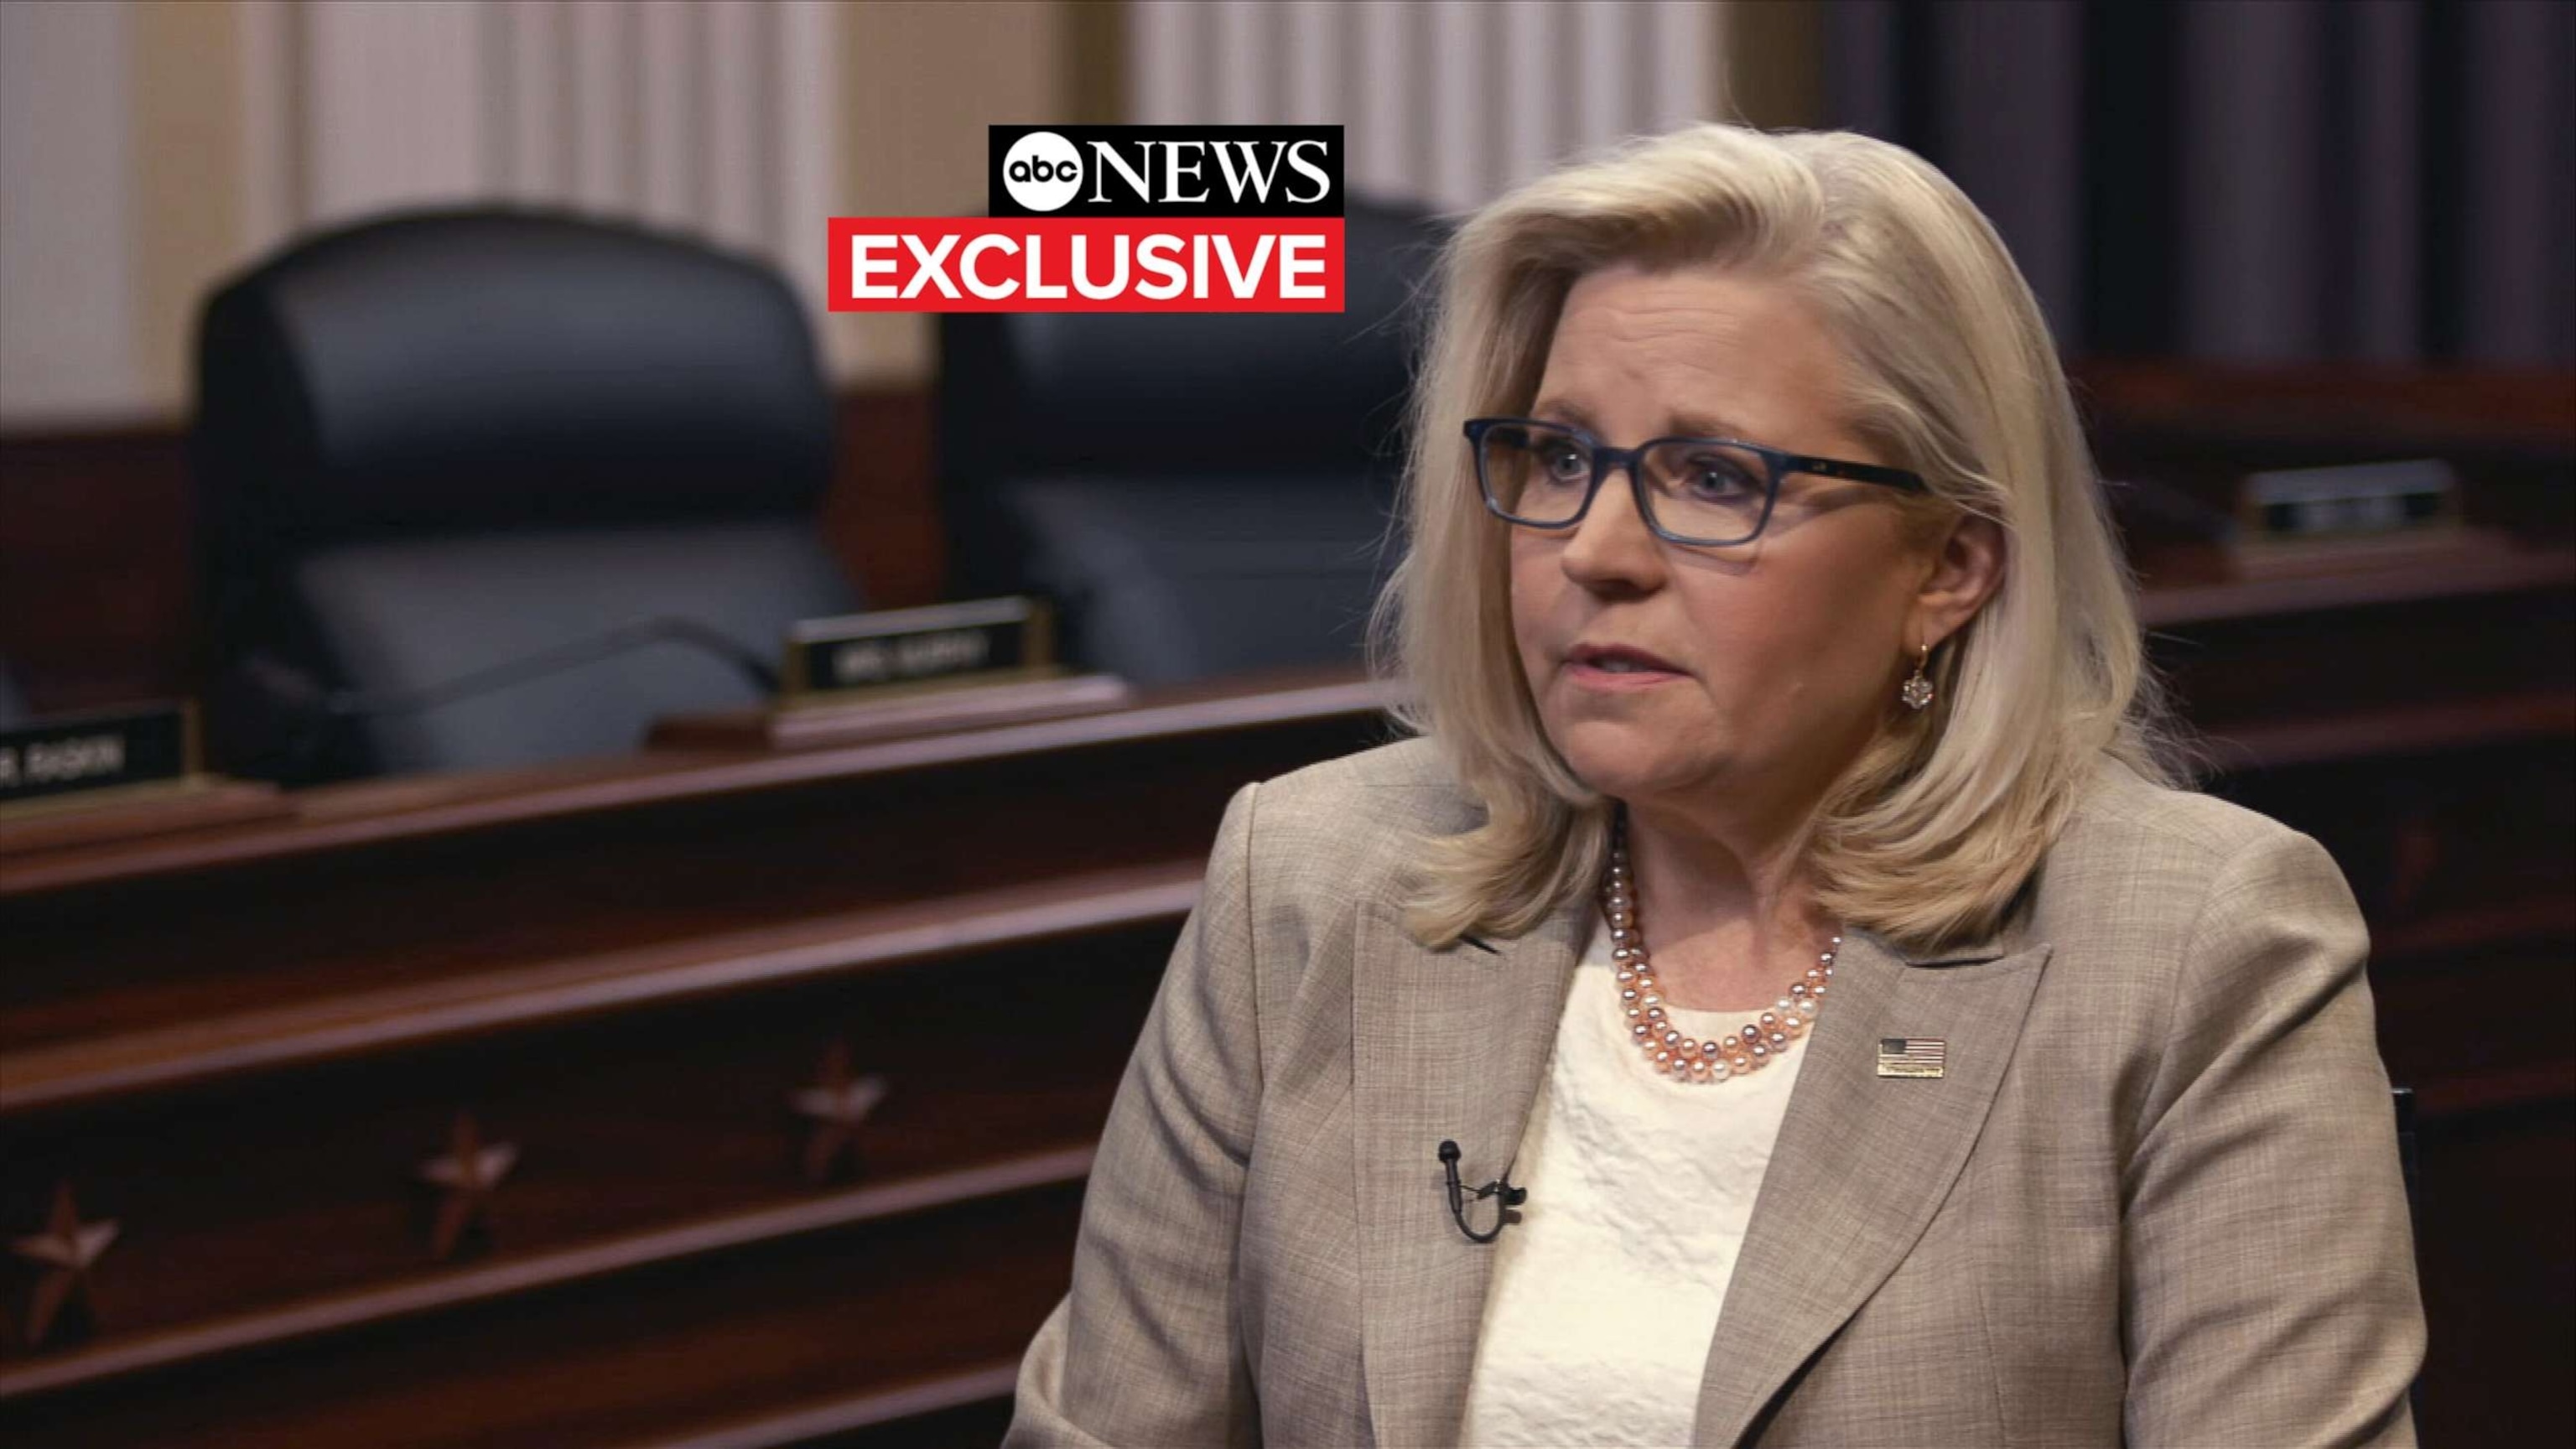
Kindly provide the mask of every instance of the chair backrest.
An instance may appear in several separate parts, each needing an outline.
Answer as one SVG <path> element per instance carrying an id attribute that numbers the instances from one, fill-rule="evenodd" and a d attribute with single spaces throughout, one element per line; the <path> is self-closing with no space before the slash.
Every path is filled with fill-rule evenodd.
<path id="1" fill-rule="evenodd" d="M 670 643 L 516 682 L 467 700 L 364 718 L 319 760 L 283 757 L 289 738 L 311 744 L 312 700 L 339 690 L 396 698 L 658 615 L 702 623 L 758 655 L 775 655 L 788 621 L 857 603 L 812 522 L 832 458 L 831 408 L 802 308 L 771 268 L 685 240 L 557 213 L 503 209 L 420 212 L 307 238 L 220 288 L 200 319 L 195 456 L 215 747 L 233 769 L 300 779 L 384 769 L 513 764 L 631 747 L 654 714 L 738 702 L 757 693 L 734 665 Z"/>
<path id="2" fill-rule="evenodd" d="M 1345 310 L 1338 314 L 960 313 L 942 315 L 941 473 L 950 490 L 973 490 L 1013 477 L 1067 473 L 1128 477 L 1182 474 L 1255 478 L 1317 473 L 1359 476 L 1395 436 L 1409 380 L 1408 303 L 1435 254 L 1441 233 L 1418 211 L 1354 200 L 1345 222 Z"/>
<path id="3" fill-rule="evenodd" d="M 954 314 L 941 317 L 940 472 L 952 547 L 951 586 L 960 593 L 1047 592 L 1067 608 L 1069 641 L 1082 661 L 1154 682 L 1345 654 L 1383 564 L 1375 549 L 1385 532 L 1413 354 L 1411 300 L 1437 253 L 1440 229 L 1421 212 L 1354 200 L 1345 219 L 1345 311 L 1338 314 Z"/>

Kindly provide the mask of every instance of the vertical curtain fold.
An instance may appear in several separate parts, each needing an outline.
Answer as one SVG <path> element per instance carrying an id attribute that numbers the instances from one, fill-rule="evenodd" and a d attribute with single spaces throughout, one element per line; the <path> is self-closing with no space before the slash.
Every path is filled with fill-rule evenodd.
<path id="1" fill-rule="evenodd" d="M 2554 0 L 2485 0 L 2469 6 L 2410 0 L 2294 0 L 2142 6 L 2107 0 L 2037 6 L 1997 0 L 1858 0 L 1832 7 L 1826 33 L 1828 121 L 1905 143 L 1945 168 L 1994 220 L 2028 273 L 2062 342 L 2082 351 L 2271 364 L 2322 360 L 2558 367 L 2576 360 L 2576 7 Z"/>

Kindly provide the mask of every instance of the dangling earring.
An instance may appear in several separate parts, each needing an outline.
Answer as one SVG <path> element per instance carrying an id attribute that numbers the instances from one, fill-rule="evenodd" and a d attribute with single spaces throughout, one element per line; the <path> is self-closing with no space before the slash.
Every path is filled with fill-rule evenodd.
<path id="1" fill-rule="evenodd" d="M 1918 662 L 1913 672 L 1904 682 L 1900 691 L 1900 701 L 1909 708 L 1918 712 L 1928 707 L 1934 701 L 1935 689 L 1926 672 L 1930 645 L 1919 646 Z"/>

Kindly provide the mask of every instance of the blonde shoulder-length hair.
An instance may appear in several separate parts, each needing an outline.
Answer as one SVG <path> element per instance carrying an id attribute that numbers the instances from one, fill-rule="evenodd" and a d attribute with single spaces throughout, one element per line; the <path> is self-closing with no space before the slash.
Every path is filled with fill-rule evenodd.
<path id="1" fill-rule="evenodd" d="M 1998 927 L 2106 753 L 2162 784 L 2175 781 L 2173 735 L 2143 651 L 2133 592 L 2061 364 L 2034 297 L 1985 217 L 1945 176 L 1906 149 L 1852 133 L 1765 132 L 1712 123 L 1635 141 L 1527 184 L 1468 218 L 1446 246 L 1430 297 L 1429 338 L 1414 396 L 1400 515 L 1411 537 L 1370 622 L 1373 670 L 1402 684 L 1399 723 L 1432 739 L 1486 817 L 1476 829 L 1423 842 L 1410 892 L 1408 929 L 1434 947 L 1474 932 L 1520 935 L 1596 884 L 1605 859 L 1611 802 L 1579 780 L 1545 735 L 1513 642 L 1505 525 L 1484 511 L 1460 426 L 1471 415 L 1521 415 L 1532 404 L 1562 303 L 1574 278 L 1607 265 L 1723 264 L 1797 287 L 1846 360 L 1846 421 L 1887 460 L 1930 483 L 1927 523 L 1973 513 L 1996 521 L 2007 543 L 2000 588 L 1934 655 L 1935 706 L 1916 715 L 1890 701 L 1885 726 L 1820 803 L 1807 846 L 1822 905 L 1839 919 L 1909 947 L 1933 948 Z"/>

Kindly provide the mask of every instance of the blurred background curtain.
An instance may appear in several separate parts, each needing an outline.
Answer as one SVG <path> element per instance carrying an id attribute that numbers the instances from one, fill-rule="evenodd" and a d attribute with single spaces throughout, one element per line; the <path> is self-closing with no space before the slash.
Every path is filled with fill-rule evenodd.
<path id="1" fill-rule="evenodd" d="M 2400 0 L 2037 4 L 2006 0 L 1848 0 L 1826 8 L 1826 120 L 1906 143 L 1943 167 L 1990 213 L 2029 275 L 2063 344 L 2080 353 L 2262 364 L 2333 361 L 2563 367 L 2576 355 L 2576 6 L 2557 0 Z"/>

